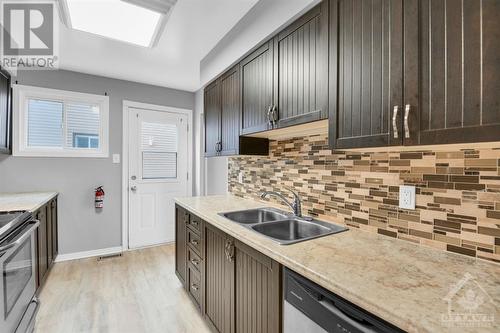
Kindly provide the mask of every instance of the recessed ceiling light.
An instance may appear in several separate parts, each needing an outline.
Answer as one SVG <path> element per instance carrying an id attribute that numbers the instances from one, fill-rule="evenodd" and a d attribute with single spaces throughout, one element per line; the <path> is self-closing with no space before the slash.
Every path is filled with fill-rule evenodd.
<path id="1" fill-rule="evenodd" d="M 167 14 L 172 4 L 163 12 L 152 10 L 148 8 L 131 3 L 133 1 L 111 0 L 65 0 L 62 5 L 67 16 L 66 23 L 70 28 L 117 40 L 134 44 L 146 47 L 151 47 L 157 40 L 166 22 Z M 139 0 L 134 2 L 142 3 Z"/>

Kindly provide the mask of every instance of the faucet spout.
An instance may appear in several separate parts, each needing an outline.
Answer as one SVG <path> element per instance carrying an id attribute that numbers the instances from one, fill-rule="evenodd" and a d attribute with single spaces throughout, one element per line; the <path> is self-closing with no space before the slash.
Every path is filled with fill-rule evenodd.
<path id="1" fill-rule="evenodd" d="M 294 198 L 294 200 L 292 204 L 282 193 L 274 191 L 263 191 L 260 196 L 264 200 L 268 195 L 272 195 L 277 197 L 279 198 L 287 205 L 291 208 L 295 216 L 300 217 L 302 217 L 301 202 L 300 196 L 294 191 L 289 188 L 285 188 L 288 190 L 293 194 Z"/>

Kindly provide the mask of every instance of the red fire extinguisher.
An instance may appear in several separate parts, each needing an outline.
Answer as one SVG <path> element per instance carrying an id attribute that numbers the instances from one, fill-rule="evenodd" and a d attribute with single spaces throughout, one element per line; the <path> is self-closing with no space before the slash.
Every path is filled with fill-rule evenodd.
<path id="1" fill-rule="evenodd" d="M 99 187 L 95 189 L 95 208 L 103 208 L 103 202 L 105 193 L 101 185 Z"/>

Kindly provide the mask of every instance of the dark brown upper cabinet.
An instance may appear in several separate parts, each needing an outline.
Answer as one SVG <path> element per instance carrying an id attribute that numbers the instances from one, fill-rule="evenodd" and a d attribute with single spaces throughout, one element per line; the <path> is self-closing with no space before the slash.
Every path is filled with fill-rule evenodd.
<path id="1" fill-rule="evenodd" d="M 430 0 L 388 0 L 370 1 L 348 0 L 330 0 L 330 87 L 329 91 L 330 107 L 330 142 L 332 148 L 354 148 L 376 146 L 461 143 L 500 140 L 500 56 L 500 2 L 495 0 L 472 1 Z"/>
<path id="2" fill-rule="evenodd" d="M 269 115 L 272 108 L 275 103 L 274 88 L 273 49 L 273 41 L 271 40 L 260 47 L 245 58 L 240 62 L 241 74 L 241 134 L 244 135 L 268 130 L 272 128 L 269 119 Z"/>
<path id="3" fill-rule="evenodd" d="M 328 1 L 323 1 L 278 34 L 274 40 L 274 103 L 271 118 L 275 120 L 273 128 L 280 128 L 328 118 Z"/>
<path id="4" fill-rule="evenodd" d="M 240 67 L 236 66 L 221 76 L 220 80 L 221 100 L 221 134 L 220 155 L 233 155 L 238 154 L 239 138 L 240 95 L 239 68 Z"/>
<path id="5" fill-rule="evenodd" d="M 221 133 L 220 128 L 221 121 L 220 92 L 220 81 L 215 81 L 204 89 L 204 103 L 205 125 L 205 155 L 208 157 L 218 155 L 219 151 Z"/>
<path id="6" fill-rule="evenodd" d="M 348 148 L 393 145 L 400 145 L 402 136 L 401 129 L 401 116 L 403 100 L 403 9 L 401 0 L 360 1 L 352 0 L 330 1 L 330 76 L 330 131 L 329 135 L 332 146 L 336 148 Z"/>
<path id="7" fill-rule="evenodd" d="M 205 111 L 205 156 L 209 157 L 214 156 L 228 156 L 241 154 L 254 155 L 268 155 L 268 140 L 261 138 L 253 138 L 240 136 L 240 123 L 241 107 L 240 92 L 241 94 L 240 75 L 241 75 L 239 65 L 237 65 L 226 72 L 205 88 L 204 95 Z"/>
<path id="8" fill-rule="evenodd" d="M 3 69 L 0 69 L 0 154 L 10 154 L 11 150 L 12 111 L 12 107 L 11 78 L 9 73 Z"/>
<path id="9" fill-rule="evenodd" d="M 442 0 L 411 0 L 405 2 L 405 107 L 408 107 L 408 134 L 405 138 L 405 144 L 423 144 L 498 141 L 500 137 L 500 0 L 466 0 L 462 1 Z"/>

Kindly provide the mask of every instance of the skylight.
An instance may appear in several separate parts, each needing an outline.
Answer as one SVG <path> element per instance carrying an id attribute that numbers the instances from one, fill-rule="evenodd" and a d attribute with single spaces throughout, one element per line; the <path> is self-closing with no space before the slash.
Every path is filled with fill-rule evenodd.
<path id="1" fill-rule="evenodd" d="M 113 39 L 146 47 L 150 47 L 154 42 L 156 35 L 159 31 L 159 26 L 164 15 L 158 12 L 126 2 L 119 0 L 66 0 L 69 19 L 68 24 L 71 28 Z"/>

